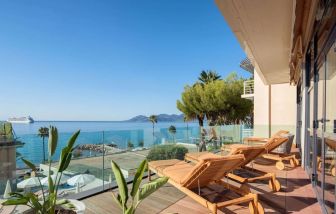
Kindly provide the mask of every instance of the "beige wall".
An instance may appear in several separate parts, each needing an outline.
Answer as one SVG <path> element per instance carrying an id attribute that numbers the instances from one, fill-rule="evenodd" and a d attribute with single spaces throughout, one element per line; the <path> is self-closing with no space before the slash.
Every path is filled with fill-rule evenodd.
<path id="1" fill-rule="evenodd" d="M 296 128 L 296 87 L 291 86 L 287 83 L 283 84 L 277 84 L 269 86 L 264 84 L 258 74 L 254 72 L 254 112 L 254 136 L 263 136 L 268 137 L 270 132 L 272 134 L 281 129 L 286 129 L 295 134 Z"/>

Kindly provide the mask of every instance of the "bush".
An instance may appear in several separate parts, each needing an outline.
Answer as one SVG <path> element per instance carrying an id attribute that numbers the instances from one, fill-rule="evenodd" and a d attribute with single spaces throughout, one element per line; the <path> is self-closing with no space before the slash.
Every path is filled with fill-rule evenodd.
<path id="1" fill-rule="evenodd" d="M 185 147 L 180 145 L 176 145 L 174 144 L 172 145 L 161 145 L 153 147 L 149 152 L 147 159 L 150 161 L 159 160 L 176 159 L 183 160 L 185 155 L 188 151 L 189 150 Z"/>
<path id="2" fill-rule="evenodd" d="M 138 145 L 140 147 L 144 147 L 144 141 L 143 140 L 139 142 Z"/>
<path id="3" fill-rule="evenodd" d="M 128 149 L 130 149 L 134 148 L 134 144 L 130 141 L 128 141 L 127 146 Z"/>

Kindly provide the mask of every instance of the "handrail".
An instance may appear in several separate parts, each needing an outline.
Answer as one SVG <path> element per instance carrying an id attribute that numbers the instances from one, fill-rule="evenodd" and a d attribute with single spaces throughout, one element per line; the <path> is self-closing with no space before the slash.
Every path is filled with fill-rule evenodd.
<path id="1" fill-rule="evenodd" d="M 248 81 L 244 81 L 244 95 L 254 94 L 254 80 L 246 80 Z"/>

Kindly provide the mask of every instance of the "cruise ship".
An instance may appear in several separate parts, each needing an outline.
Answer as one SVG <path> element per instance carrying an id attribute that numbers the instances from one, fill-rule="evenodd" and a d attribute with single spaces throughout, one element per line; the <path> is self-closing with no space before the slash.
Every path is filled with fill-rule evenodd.
<path id="1" fill-rule="evenodd" d="M 34 123 L 34 121 L 32 117 L 28 116 L 29 117 L 13 117 L 8 119 L 7 122 L 14 123 L 24 123 L 22 124 Z"/>

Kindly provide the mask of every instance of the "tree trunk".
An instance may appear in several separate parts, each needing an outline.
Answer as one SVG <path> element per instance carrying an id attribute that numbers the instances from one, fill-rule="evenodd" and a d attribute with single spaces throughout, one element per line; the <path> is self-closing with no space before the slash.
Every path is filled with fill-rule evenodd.
<path id="1" fill-rule="evenodd" d="M 43 163 L 45 163 L 45 137 L 44 136 L 42 137 L 43 141 Z"/>
<path id="2" fill-rule="evenodd" d="M 154 139 L 154 122 L 153 124 L 153 129 L 152 133 L 153 137 L 153 146 L 155 144 Z"/>

